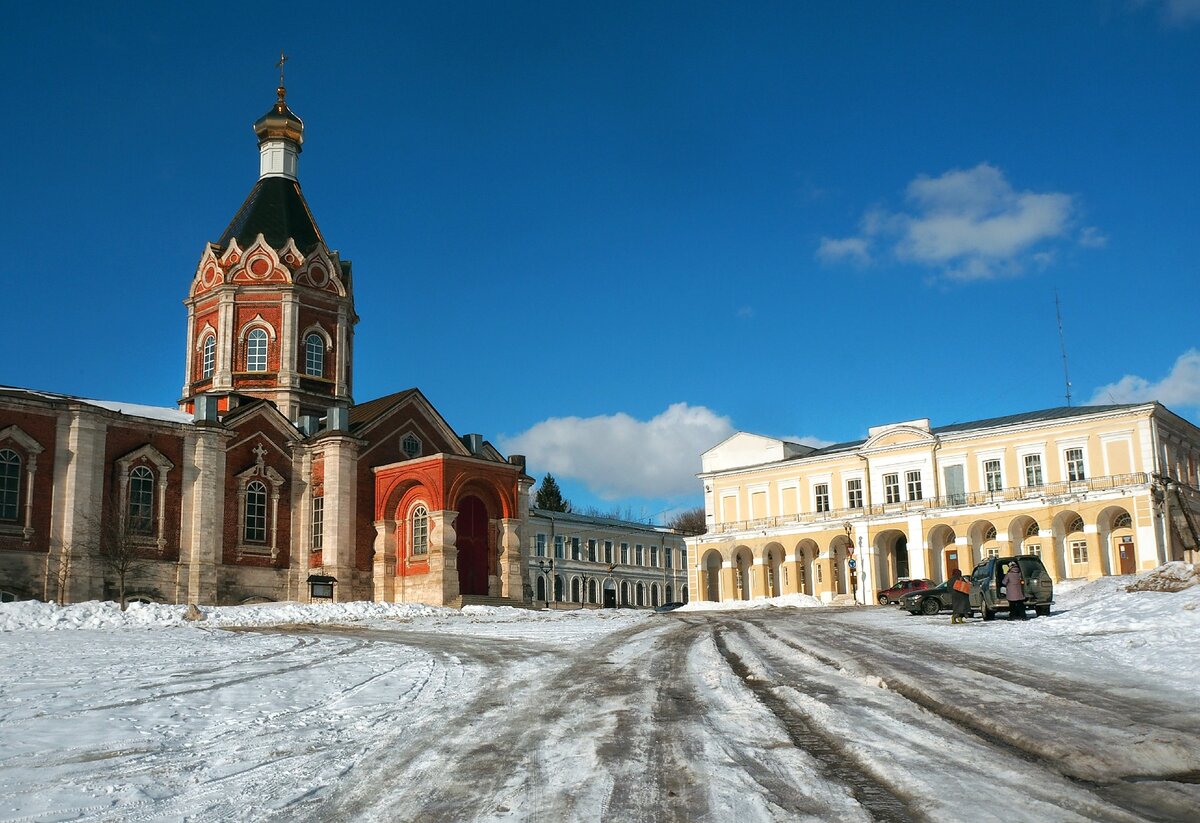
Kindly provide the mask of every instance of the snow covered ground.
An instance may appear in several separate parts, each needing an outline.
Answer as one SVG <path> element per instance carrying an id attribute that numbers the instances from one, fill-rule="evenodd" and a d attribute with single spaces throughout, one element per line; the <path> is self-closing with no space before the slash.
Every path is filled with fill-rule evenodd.
<path id="1" fill-rule="evenodd" d="M 893 607 L 831 609 L 799 596 L 742 610 L 689 608 L 666 616 L 630 611 L 542 612 L 474 607 L 463 610 L 365 603 L 204 608 L 205 620 L 187 623 L 183 606 L 86 604 L 65 607 L 31 602 L 0 605 L 0 730 L 0 820 L 679 820 L 1013 820 L 1013 808 L 1040 820 L 1188 820 L 1200 806 L 1200 584 L 1174 591 L 1126 591 L 1130 578 L 1061 587 L 1054 615 L 1024 622 L 949 624 L 949 616 L 915 617 Z M 1158 573 L 1186 585 L 1191 568 L 1179 566 Z"/>

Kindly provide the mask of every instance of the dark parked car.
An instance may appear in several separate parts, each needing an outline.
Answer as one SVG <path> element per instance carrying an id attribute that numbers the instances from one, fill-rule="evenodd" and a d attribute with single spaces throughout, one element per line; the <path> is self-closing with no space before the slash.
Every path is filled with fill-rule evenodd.
<path id="1" fill-rule="evenodd" d="M 669 602 L 655 608 L 654 611 L 658 613 L 664 613 L 673 611 L 685 605 L 683 602 Z"/>
<path id="2" fill-rule="evenodd" d="M 907 594 L 916 590 L 929 588 L 933 582 L 927 579 L 901 579 L 897 584 L 878 593 L 877 602 L 882 605 L 899 602 L 900 598 Z"/>
<path id="3" fill-rule="evenodd" d="M 935 615 L 943 609 L 952 609 L 952 590 L 948 582 L 944 582 L 938 585 L 925 589 L 916 590 L 902 596 L 899 602 L 901 607 L 906 609 L 913 614 Z"/>
<path id="4" fill-rule="evenodd" d="M 988 558 L 976 566 L 971 575 L 972 590 L 970 594 L 971 609 L 979 611 L 984 620 L 994 619 L 996 611 L 1008 611 L 1008 602 L 1001 586 L 1004 570 L 1011 562 L 1019 563 L 1024 584 L 1026 608 L 1032 607 L 1038 616 L 1049 616 L 1053 599 L 1053 581 L 1040 558 L 1034 555 L 1017 556 Z"/>

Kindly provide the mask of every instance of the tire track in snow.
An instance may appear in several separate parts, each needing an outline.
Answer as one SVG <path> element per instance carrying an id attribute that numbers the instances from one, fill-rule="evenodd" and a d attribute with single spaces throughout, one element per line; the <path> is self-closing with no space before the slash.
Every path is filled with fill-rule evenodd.
<path id="1" fill-rule="evenodd" d="M 944 646 L 921 647 L 911 636 L 885 632 L 883 637 L 852 633 L 848 627 L 825 621 L 804 622 L 805 635 L 797 637 L 795 621 L 776 621 L 767 616 L 754 615 L 741 618 L 779 643 L 850 677 L 877 676 L 885 681 L 889 690 L 985 743 L 1044 768 L 1112 806 L 1150 820 L 1175 821 L 1193 816 L 1200 793 L 1173 784 L 1176 776 L 1193 783 L 1196 775 L 1187 769 L 1147 777 L 1120 775 L 1115 767 L 1138 746 L 1149 750 L 1145 756 L 1161 762 L 1191 764 L 1200 756 L 1200 746 L 1170 727 L 1166 729 L 1152 723 L 1138 727 L 1132 716 L 1146 716 L 1143 708 L 1108 697 L 1083 701 L 1075 698 L 1097 691 L 1056 677 L 1053 692 L 1039 691 L 1037 674 L 992 665 L 952 667 L 944 660 L 932 656 L 945 650 Z M 1031 733 L 1014 733 L 1000 717 L 1010 718 L 1012 707 L 1031 705 L 1044 709 L 1046 722 L 1058 722 L 1058 734 L 1047 734 L 1044 722 L 1036 723 Z M 1045 705 L 1047 696 L 1058 703 L 1052 710 Z M 973 674 L 983 674 L 985 681 L 969 680 Z"/>
<path id="2" fill-rule="evenodd" d="M 824 732 L 795 711 L 774 692 L 770 683 L 753 675 L 741 657 L 729 649 L 724 637 L 724 629 L 715 634 L 717 648 L 730 667 L 750 691 L 776 718 L 797 748 L 806 752 L 818 761 L 829 778 L 847 787 L 855 798 L 871 815 L 873 819 L 885 823 L 903 823 L 925 819 L 917 810 L 885 784 L 870 777 L 859 760 L 846 751 L 839 739 Z"/>

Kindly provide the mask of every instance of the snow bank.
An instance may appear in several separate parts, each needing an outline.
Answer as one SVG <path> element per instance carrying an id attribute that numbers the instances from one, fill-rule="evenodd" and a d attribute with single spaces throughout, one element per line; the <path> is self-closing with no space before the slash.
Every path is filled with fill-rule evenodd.
<path id="1" fill-rule="evenodd" d="M 682 607 L 677 611 L 723 611 L 772 608 L 807 608 L 825 606 L 823 602 L 812 596 L 801 594 L 792 594 L 771 598 L 755 598 L 751 600 L 717 602 L 699 601 L 693 601 Z"/>
<path id="2" fill-rule="evenodd" d="M 185 620 L 186 605 L 132 603 L 123 613 L 113 601 L 92 601 L 64 606 L 35 600 L 0 604 L 0 631 L 121 628 L 142 628 L 196 625 L 203 627 L 255 627 L 305 623 L 316 624 L 349 623 L 371 620 L 410 620 L 414 618 L 459 613 L 454 610 L 417 604 L 393 604 L 365 602 L 319 604 L 279 603 L 224 607 L 198 607 L 204 618 L 202 622 L 192 623 Z"/>
<path id="3" fill-rule="evenodd" d="M 1200 564 L 1194 564 L 1181 561 L 1173 561 L 1138 577 L 1134 582 L 1128 585 L 1127 591 L 1132 592 L 1143 591 L 1178 592 L 1190 587 L 1200 585 Z"/>

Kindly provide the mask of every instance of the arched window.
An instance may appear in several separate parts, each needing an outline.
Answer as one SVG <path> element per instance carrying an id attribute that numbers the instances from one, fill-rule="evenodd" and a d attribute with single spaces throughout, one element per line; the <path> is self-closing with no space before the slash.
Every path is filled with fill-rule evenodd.
<path id="1" fill-rule="evenodd" d="M 428 551 L 428 510 L 423 506 L 418 506 L 412 513 L 412 555 L 426 555 Z"/>
<path id="2" fill-rule="evenodd" d="M 638 582 L 636 586 L 636 606 L 644 606 L 645 604 L 644 587 L 642 583 Z"/>
<path id="3" fill-rule="evenodd" d="M 137 466 L 130 472 L 128 502 L 127 523 L 128 533 L 135 535 L 153 535 L 154 487 L 155 483 L 153 473 L 144 466 Z"/>
<path id="4" fill-rule="evenodd" d="M 202 347 L 202 379 L 211 379 L 214 373 L 215 359 L 215 336 L 210 335 L 205 338 Z"/>
<path id="5" fill-rule="evenodd" d="M 592 604 L 597 604 L 597 587 L 595 579 L 589 579 L 588 584 L 588 602 Z"/>
<path id="6" fill-rule="evenodd" d="M 266 543 L 267 487 L 260 481 L 253 481 L 248 484 L 246 491 L 244 537 L 246 543 Z"/>
<path id="7" fill-rule="evenodd" d="M 680 602 L 687 603 L 689 602 L 689 595 L 688 586 L 684 585 L 681 589 Z"/>
<path id="8" fill-rule="evenodd" d="M 21 458 L 17 453 L 9 449 L 2 449 L 0 453 L 0 521 L 17 521 L 19 516 Z"/>
<path id="9" fill-rule="evenodd" d="M 1128 528 L 1132 528 L 1132 522 L 1130 514 L 1126 513 L 1122 513 L 1115 518 L 1113 525 L 1113 529 Z"/>
<path id="10" fill-rule="evenodd" d="M 985 540 L 995 540 L 997 537 L 997 529 L 993 526 L 989 526 L 985 531 L 983 536 Z"/>
<path id="11" fill-rule="evenodd" d="M 1039 536 L 1040 530 L 1038 523 L 1034 521 L 1027 526 L 1024 537 L 1035 537 Z"/>
<path id="12" fill-rule="evenodd" d="M 665 602 L 673 602 L 673 589 L 672 585 L 668 584 L 665 590 Z"/>
<path id="13" fill-rule="evenodd" d="M 546 581 L 544 577 L 540 576 L 537 579 L 537 595 L 536 599 L 540 601 L 546 601 Z"/>
<path id="14" fill-rule="evenodd" d="M 268 337 L 266 332 L 262 329 L 253 329 L 247 337 L 247 372 L 267 372 L 267 355 Z"/>
<path id="15" fill-rule="evenodd" d="M 580 583 L 579 578 L 573 578 L 571 585 L 571 598 L 572 602 L 581 602 Z"/>
<path id="16" fill-rule="evenodd" d="M 627 581 L 622 581 L 621 586 L 621 605 L 629 605 L 629 587 Z"/>
<path id="17" fill-rule="evenodd" d="M 1084 532 L 1084 522 L 1082 517 L 1077 517 L 1069 523 L 1067 529 L 1068 533 Z"/>
<path id="18" fill-rule="evenodd" d="M 651 584 L 651 606 L 656 608 L 660 605 L 659 600 L 659 590 L 657 584 Z"/>
<path id="19" fill-rule="evenodd" d="M 310 376 L 324 377 L 324 340 L 319 334 L 311 333 L 305 338 L 305 373 Z"/>
<path id="20" fill-rule="evenodd" d="M 554 587 L 555 601 L 560 602 L 564 601 L 564 590 L 565 586 L 563 577 L 560 575 L 555 575 L 554 582 Z"/>

